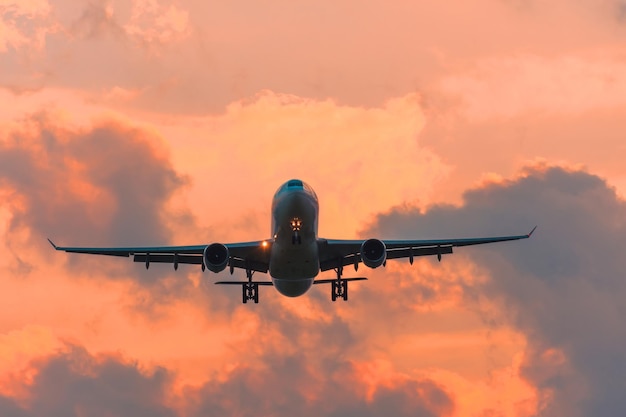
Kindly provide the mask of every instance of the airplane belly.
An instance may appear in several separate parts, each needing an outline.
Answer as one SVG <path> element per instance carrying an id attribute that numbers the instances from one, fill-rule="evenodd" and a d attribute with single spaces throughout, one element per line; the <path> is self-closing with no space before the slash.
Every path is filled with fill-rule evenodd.
<path id="1" fill-rule="evenodd" d="M 286 279 L 298 280 L 299 279 L 311 279 L 318 275 L 319 270 L 318 243 L 314 241 L 307 244 L 291 244 L 291 242 L 286 244 L 277 242 L 274 244 L 270 258 L 270 264 L 269 273 L 272 278 L 285 280 Z"/>
<path id="2" fill-rule="evenodd" d="M 292 297 L 298 296 L 303 294 L 312 286 L 313 280 L 319 273 L 319 262 L 317 242 L 313 242 L 298 244 L 276 242 L 273 247 L 270 259 L 270 267 L 269 272 L 275 287 L 281 294 Z"/>
<path id="3" fill-rule="evenodd" d="M 285 296 L 292 297 L 297 297 L 304 294 L 310 289 L 313 284 L 313 279 L 302 279 L 298 280 L 286 279 L 273 279 L 273 284 L 276 290 L 280 293 Z"/>

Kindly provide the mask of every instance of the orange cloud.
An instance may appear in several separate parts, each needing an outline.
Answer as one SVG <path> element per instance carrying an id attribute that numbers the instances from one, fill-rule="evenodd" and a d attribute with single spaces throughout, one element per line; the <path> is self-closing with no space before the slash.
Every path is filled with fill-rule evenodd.
<path id="1" fill-rule="evenodd" d="M 417 204 L 428 201 L 436 183 L 446 176 L 447 168 L 435 154 L 420 146 L 417 137 L 424 123 L 418 96 L 410 95 L 390 101 L 382 108 L 358 108 L 338 105 L 332 101 L 318 101 L 266 91 L 249 101 L 234 103 L 223 115 L 192 119 L 183 119 L 162 129 L 171 146 L 174 163 L 185 167 L 185 172 L 194 179 L 188 195 L 190 206 L 204 211 L 194 213 L 200 224 L 213 228 L 212 239 L 250 239 L 269 234 L 269 209 L 272 195 L 281 183 L 292 177 L 302 178 L 315 188 L 321 201 L 320 226 L 322 234 L 353 236 L 361 224 L 377 211 L 384 210 L 389 201 L 413 201 Z M 211 218 L 207 213 L 220 214 L 220 221 L 209 223 Z M 241 205 L 240 196 L 245 189 L 246 203 Z M 228 234 L 217 223 L 228 225 Z"/>
<path id="2" fill-rule="evenodd" d="M 9 1 L 1 15 L 0 132 L 0 270 L 4 315 L 0 315 L 0 414 L 49 415 L 52 398 L 72 412 L 128 414 L 126 406 L 137 406 L 133 415 L 279 414 L 318 415 L 497 415 L 521 417 L 540 413 L 598 415 L 623 408 L 620 384 L 623 338 L 620 329 L 621 265 L 623 204 L 610 187 L 624 191 L 624 71 L 621 54 L 620 2 L 496 2 L 344 3 L 324 4 L 170 2 L 140 1 L 84 4 Z M 320 198 L 322 236 L 436 237 L 525 231 L 537 222 L 541 227 L 530 242 L 481 250 L 466 249 L 437 262 L 389 263 L 386 269 L 358 271 L 371 279 L 353 286 L 350 303 L 330 303 L 327 288 L 315 288 L 302 299 L 286 299 L 267 288 L 259 306 L 239 306 L 237 290 L 212 286 L 215 276 L 193 268 L 146 268 L 118 259 L 79 258 L 53 252 L 43 238 L 51 234 L 73 244 L 194 243 L 255 239 L 269 235 L 269 203 L 278 184 L 297 175 L 314 186 Z M 85 386 L 83 398 L 71 396 Z"/>

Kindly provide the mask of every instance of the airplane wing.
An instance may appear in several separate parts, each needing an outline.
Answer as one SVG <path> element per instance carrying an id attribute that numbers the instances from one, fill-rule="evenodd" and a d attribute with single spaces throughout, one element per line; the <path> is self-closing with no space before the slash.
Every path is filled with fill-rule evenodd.
<path id="1" fill-rule="evenodd" d="M 517 240 L 529 238 L 535 230 L 536 225 L 529 234 L 521 235 L 451 239 L 423 240 L 382 240 L 386 249 L 386 259 L 408 258 L 412 264 L 414 257 L 421 256 L 436 255 L 440 261 L 442 254 L 453 254 L 453 247 L 476 245 Z M 348 265 L 354 265 L 356 270 L 361 260 L 361 247 L 365 240 L 341 240 L 319 239 L 320 269 L 324 271 L 339 268 Z"/>
<path id="2" fill-rule="evenodd" d="M 175 269 L 181 264 L 194 264 L 201 265 L 204 270 L 203 252 L 207 245 L 138 247 L 67 247 L 57 246 L 49 238 L 48 240 L 54 249 L 71 253 L 77 253 L 125 257 L 133 256 L 133 262 L 144 262 L 147 268 L 151 263 L 168 263 L 173 264 Z M 248 269 L 265 273 L 269 268 L 269 250 L 273 241 L 259 241 L 225 244 L 229 253 L 229 267 L 234 268 Z"/>

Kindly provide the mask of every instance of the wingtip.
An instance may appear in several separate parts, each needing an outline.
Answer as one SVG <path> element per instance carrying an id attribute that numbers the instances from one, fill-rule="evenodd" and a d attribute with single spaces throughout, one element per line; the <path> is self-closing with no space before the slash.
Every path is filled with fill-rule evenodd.
<path id="1" fill-rule="evenodd" d="M 49 239 L 47 239 L 54 249 L 56 250 L 58 249 L 57 244 L 56 246 L 52 240 L 48 238 Z"/>
<path id="2" fill-rule="evenodd" d="M 530 238 L 537 228 L 537 226 L 536 226 L 530 231 L 531 232 L 527 234 L 527 237 Z"/>

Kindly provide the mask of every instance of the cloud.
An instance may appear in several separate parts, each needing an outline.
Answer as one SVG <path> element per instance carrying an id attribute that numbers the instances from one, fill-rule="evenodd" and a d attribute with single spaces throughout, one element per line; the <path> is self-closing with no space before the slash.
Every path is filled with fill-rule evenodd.
<path id="1" fill-rule="evenodd" d="M 36 375 L 27 389 L 27 397 L 21 401 L 15 401 L 10 397 L 0 397 L 0 413 L 4 416 L 35 417 L 41 416 L 51 417 L 73 415 L 112 415 L 153 416 L 164 417 L 177 415 L 172 408 L 166 405 L 168 387 L 170 375 L 162 368 L 146 374 L 135 366 L 113 356 L 94 357 L 82 348 L 77 346 L 68 346 L 63 350 L 51 356 L 39 359 L 34 365 Z"/>
<path id="2" fill-rule="evenodd" d="M 5 53 L 10 49 L 15 50 L 23 48 L 26 49 L 40 49 L 44 47 L 45 43 L 45 37 L 52 29 L 49 22 L 51 8 L 47 0 L 36 0 L 22 1 L 4 0 L 0 2 L 0 54 Z"/>
<path id="3" fill-rule="evenodd" d="M 441 92 L 445 94 L 458 95 L 462 101 L 460 111 L 469 119 L 476 122 L 486 119 L 507 119 L 523 113 L 538 114 L 571 114 L 578 115 L 595 109 L 622 108 L 626 105 L 625 93 L 626 89 L 625 65 L 613 49 L 603 51 L 546 57 L 534 55 L 522 55 L 510 57 L 495 57 L 478 61 L 473 67 L 462 73 L 445 76 L 440 80 Z"/>
<path id="4" fill-rule="evenodd" d="M 408 209 L 395 209 L 379 217 L 372 231 L 384 230 L 400 237 L 419 234 L 424 237 L 505 234 L 522 232 L 535 222 L 541 225 L 534 237 L 528 241 L 465 250 L 467 255 L 488 272 L 490 279 L 466 290 L 466 297 L 484 297 L 499 300 L 510 321 L 527 335 L 529 344 L 522 370 L 524 376 L 540 389 L 546 399 L 543 412 L 555 416 L 568 415 L 579 416 L 616 414 L 626 406 L 622 394 L 625 388 L 621 377 L 624 373 L 626 337 L 621 321 L 626 312 L 621 301 L 626 294 L 623 273 L 626 268 L 622 254 L 626 246 L 626 204 L 604 180 L 585 171 L 545 166 L 527 167 L 524 174 L 513 180 L 490 184 L 465 192 L 462 206 L 434 206 L 422 213 Z"/>
<path id="5" fill-rule="evenodd" d="M 421 143 L 443 157 L 445 162 L 451 166 L 450 180 L 441 184 L 441 193 L 457 200 L 465 189 L 484 175 L 494 174 L 507 177 L 513 176 L 522 165 L 530 161 L 543 160 L 571 165 L 581 164 L 591 171 L 608 179 L 626 196 L 625 173 L 622 162 L 626 148 L 618 133 L 625 128 L 626 100 L 625 102 L 626 81 L 623 61 L 615 48 L 608 47 L 545 56 L 527 53 L 478 59 L 462 70 L 445 74 L 423 94 L 424 112 L 427 122 L 419 137 Z"/>
<path id="6" fill-rule="evenodd" d="M 470 4 L 460 2 L 444 5 L 437 2 L 401 3 L 389 6 L 387 2 L 374 1 L 364 5 L 353 0 L 330 3 L 287 5 L 283 2 L 269 1 L 260 6 L 250 1 L 217 4 L 191 0 L 173 2 L 152 0 L 79 2 L 59 0 L 49 7 L 36 10 L 51 10 L 38 42 L 42 50 L 34 54 L 22 42 L 31 38 L 9 24 L 12 35 L 8 41 L 20 49 L 2 57 L 12 66 L 0 76 L 0 83 L 16 92 L 30 91 L 43 86 L 91 91 L 95 97 L 116 87 L 141 92 L 131 106 L 167 114 L 221 112 L 228 104 L 266 89 L 322 100 L 332 98 L 342 104 L 376 107 L 390 98 L 417 91 L 426 92 L 448 75 L 459 76 L 480 59 L 509 60 L 520 54 L 535 56 L 540 60 L 558 53 L 584 60 L 586 51 L 596 49 L 613 49 L 612 55 L 619 59 L 620 27 L 616 17 L 620 2 L 607 0 L 600 8 L 596 3 L 556 1 L 549 4 L 483 0 Z M 28 27 L 37 20 L 25 14 Z"/>
<path id="7" fill-rule="evenodd" d="M 208 383 L 194 394 L 199 397 L 191 415 L 230 415 L 234 414 L 249 415 L 260 413 L 269 414 L 290 415 L 294 413 L 305 416 L 323 415 L 328 416 L 374 416 L 384 412 L 400 416 L 418 415 L 429 416 L 438 416 L 448 414 L 453 406 L 452 401 L 446 392 L 438 385 L 427 379 L 396 378 L 385 384 L 378 384 L 371 389 L 371 395 L 366 395 L 366 387 L 362 383 L 358 367 L 348 362 L 337 361 L 330 358 L 316 366 L 299 355 L 270 355 L 263 357 L 261 369 L 244 369 L 234 372 L 225 383 Z"/>
<path id="8" fill-rule="evenodd" d="M 184 293 L 173 291 L 168 303 L 153 303 L 154 298 L 146 289 L 111 281 L 113 259 L 104 259 L 93 272 L 101 285 L 88 281 L 79 292 L 65 271 L 48 270 L 56 279 L 45 286 L 35 282 L 19 293 L 26 312 L 34 306 L 46 316 L 46 325 L 72 334 L 73 339 L 97 351 L 123 350 L 143 364 L 164 366 L 171 373 L 181 372 L 181 380 L 194 379 L 188 395 L 194 399 L 187 413 L 217 410 L 252 412 L 258 400 L 266 410 L 294 410 L 299 406 L 279 392 L 268 392 L 261 382 L 270 381 L 307 407 L 309 414 L 351 414 L 390 407 L 402 415 L 420 409 L 424 415 L 450 415 L 460 393 L 449 389 L 445 379 L 431 379 L 430 368 L 443 367 L 465 379 L 468 374 L 506 365 L 519 342 L 499 345 L 500 336 L 484 341 L 476 315 L 459 306 L 461 284 L 472 283 L 460 273 L 445 277 L 450 270 L 435 272 L 425 264 L 410 273 L 401 267 L 372 274 L 370 282 L 351 288 L 354 297 L 349 304 L 330 303 L 327 288 L 315 288 L 302 299 L 285 299 L 273 291 L 263 290 L 261 306 L 240 306 L 238 289 L 217 288 L 204 283 Z M 43 116 L 13 131 L 5 147 L 26 162 L 7 167 L 5 187 L 19 197 L 12 207 L 25 227 L 13 226 L 13 238 L 39 215 L 30 201 L 41 201 L 62 214 L 57 199 L 80 203 L 86 226 L 109 227 L 116 216 L 117 196 L 127 196 L 152 213 L 146 218 L 169 225 L 161 215 L 166 203 L 181 185 L 159 186 L 149 181 L 171 182 L 171 164 L 189 169 L 199 162 L 206 171 L 193 171 L 201 186 L 199 213 L 210 213 L 230 228 L 220 215 L 229 211 L 226 198 L 217 201 L 206 189 L 222 197 L 223 191 L 241 193 L 241 189 L 212 181 L 234 164 L 217 147 L 239 142 L 244 149 L 235 156 L 256 165 L 230 181 L 245 188 L 255 172 L 259 172 L 249 192 L 267 199 L 286 172 L 263 172 L 264 163 L 290 160 L 292 154 L 303 154 L 303 163 L 296 168 L 314 173 L 323 149 L 311 148 L 311 144 L 333 145 L 338 133 L 359 125 L 354 141 L 336 144 L 341 152 L 374 162 L 377 155 L 393 166 L 388 170 L 367 171 L 367 166 L 347 163 L 327 168 L 332 172 L 349 172 L 360 169 L 377 181 L 391 181 L 398 171 L 423 181 L 422 174 L 440 165 L 426 157 L 419 167 L 411 166 L 422 153 L 413 135 L 422 125 L 415 96 L 392 102 L 380 109 L 357 109 L 269 93 L 263 98 L 236 106 L 232 112 L 208 125 L 215 129 L 215 136 L 190 135 L 198 141 L 177 142 L 195 154 L 181 158 L 164 156 L 151 131 L 112 121 L 62 128 Z M 378 200 L 360 208 L 358 197 L 344 196 L 356 209 L 359 218 L 402 198 L 406 186 L 400 181 L 373 191 Z M 350 153 L 363 135 L 382 145 L 391 136 L 397 145 L 373 155 L 366 147 Z M 117 183 L 128 175 L 127 158 L 150 173 L 123 187 Z M 317 172 L 324 188 L 342 197 L 346 187 Z M 135 314 L 145 300 L 159 306 L 159 314 Z M 91 136 L 102 137 L 116 136 L 112 150 L 90 141 Z M 369 362 L 389 361 L 391 371 L 376 369 L 363 376 Z M 154 191 L 151 205 L 135 195 L 144 186 Z M 252 401 L 241 404 L 226 395 L 231 391 L 248 394 Z M 33 199 L 32 190 L 49 188 L 40 195 L 52 194 L 51 202 Z M 108 245 L 113 238 L 125 234 L 105 230 L 102 238 Z M 224 140 L 234 137 L 259 139 L 259 144 Z M 160 236 L 186 235 L 166 228 Z M 36 241 L 34 232 L 24 240 L 24 248 Z M 85 230 L 69 231 L 77 239 L 86 237 Z M 286 132 L 279 142 L 267 142 L 277 133 Z M 262 158 L 263 144 L 270 146 L 269 158 Z M 300 132 L 300 141 L 290 142 L 291 132 Z M 367 183 L 354 186 L 368 196 Z M 199 268 L 193 268 L 194 277 L 207 283 L 207 275 L 196 277 Z M 93 153 L 74 141 L 95 146 Z M 185 384 L 179 380 L 171 385 L 175 391 Z M 276 125 L 260 129 L 269 118 Z M 411 187 L 431 187 L 416 180 Z M 92 161 L 92 154 L 103 156 L 102 162 Z M 67 180 L 74 177 L 86 180 L 75 184 Z M 259 202 L 252 197 L 247 204 L 255 207 Z M 133 276 L 144 268 L 133 265 Z M 424 284 L 409 292 L 416 281 Z M 495 392 L 489 385 L 480 392 Z M 31 294 L 39 286 L 40 296 Z M 398 294 L 396 283 L 405 290 Z M 53 224 L 44 217 L 41 224 Z M 209 202 L 220 208 L 212 211 Z M 255 122 L 247 126 L 239 120 Z M 125 310 L 126 302 L 135 308 Z M 491 359 L 493 350 L 500 357 Z"/>
<path id="9" fill-rule="evenodd" d="M 4 371 L 40 353 L 45 356 L 65 337 L 94 353 L 72 354 L 66 351 L 41 360 L 35 368 L 44 374 L 49 363 L 69 362 L 66 380 L 105 380 L 105 362 L 126 369 L 134 386 L 178 393 L 172 405 L 149 399 L 155 414 L 255 413 L 255 403 L 268 412 L 300 413 L 297 402 L 311 415 L 421 412 L 426 415 L 575 415 L 578 407 L 599 415 L 601 399 L 614 408 L 617 394 L 623 341 L 619 327 L 621 286 L 603 275 L 619 275 L 622 245 L 610 226 L 624 213 L 602 178 L 626 180 L 623 164 L 624 90 L 620 1 L 557 1 L 390 2 L 224 2 L 141 0 L 0 2 L 3 6 L 0 38 L 2 114 L 6 115 L 0 143 L 0 226 L 5 315 L 1 319 Z M 215 276 L 191 267 L 151 269 L 119 259 L 56 255 L 43 239 L 50 235 L 59 243 L 96 245 L 224 242 L 268 237 L 270 196 L 282 181 L 298 175 L 315 187 L 321 202 L 321 233 L 328 237 L 356 237 L 361 227 L 364 234 L 409 238 L 527 232 L 536 222 L 541 226 L 532 240 L 480 249 L 463 248 L 442 261 L 390 262 L 385 269 L 353 271 L 371 280 L 351 286 L 350 303 L 330 303 L 327 287 L 319 286 L 295 301 L 263 288 L 261 305 L 239 305 L 239 289 L 214 287 Z M 3 391 L 4 414 L 31 415 L 35 411 Z M 518 178 L 520 166 L 539 160 L 587 169 L 534 167 Z M 163 383 L 149 380 L 159 366 L 166 371 Z M 138 364 L 100 352 L 121 351 Z M 89 373 L 70 364 L 88 362 Z M 242 404 L 233 391 L 253 399 Z M 89 400 L 95 406 L 113 393 Z M 94 123 L 90 117 L 118 113 Z M 19 356 L 23 342 L 33 348 Z"/>
<path id="10" fill-rule="evenodd" d="M 168 244 L 172 234 L 166 206 L 169 200 L 185 183 L 185 179 L 176 172 L 169 162 L 159 138 L 154 133 L 127 125 L 119 121 L 107 120 L 85 129 L 65 128 L 54 122 L 54 114 L 43 113 L 23 120 L 22 128 L 6 132 L 7 139 L 0 143 L 0 183 L 4 199 L 3 205 L 11 212 L 6 238 L 20 258 L 28 260 L 17 247 L 22 244 L 43 248 L 47 236 L 67 245 L 105 246 L 152 244 Z M 30 233 L 24 240 L 18 238 L 25 229 Z"/>
<path id="11" fill-rule="evenodd" d="M 121 23 L 119 22 L 115 13 L 115 8 L 111 2 L 101 1 L 97 2 L 89 2 L 82 7 L 80 15 L 73 20 L 66 28 L 67 32 L 70 36 L 65 41 L 86 40 L 98 41 L 104 38 L 111 37 L 123 43 L 126 33 Z"/>
<path id="12" fill-rule="evenodd" d="M 283 415 L 324 416 L 378 415 L 382 412 L 391 412 L 399 416 L 440 416 L 449 414 L 453 405 L 447 393 L 438 385 L 427 379 L 415 379 L 398 376 L 367 387 L 360 382 L 362 368 L 348 362 L 336 361 L 327 362 L 322 369 L 317 368 L 297 354 L 269 354 L 262 357 L 257 366 L 236 368 L 226 379 L 214 379 L 199 387 L 187 387 L 180 392 L 171 389 L 175 374 L 163 368 L 145 370 L 118 355 L 105 354 L 93 355 L 80 346 L 67 345 L 55 353 L 33 361 L 30 368 L 22 371 L 34 375 L 25 382 L 25 395 L 21 398 L 0 395 L 0 414 L 7 416 L 33 417 L 40 416 L 63 416 L 75 413 L 88 415 L 179 416 L 279 414 Z"/>
<path id="13" fill-rule="evenodd" d="M 173 162 L 184 165 L 188 174 L 195 179 L 189 193 L 189 206 L 204 210 L 196 214 L 200 224 L 212 227 L 209 239 L 250 240 L 269 235 L 271 196 L 283 182 L 294 177 L 303 179 L 315 189 L 320 200 L 320 234 L 326 237 L 354 235 L 360 224 L 376 212 L 387 208 L 390 200 L 428 201 L 436 186 L 447 173 L 447 167 L 439 157 L 420 145 L 417 137 L 424 124 L 419 95 L 411 94 L 388 101 L 382 107 L 370 108 L 343 106 L 331 100 L 319 100 L 268 91 L 264 91 L 251 98 L 233 103 L 223 115 L 188 119 L 163 128 L 168 132 L 165 136 L 172 142 Z M 241 196 L 247 197 L 242 205 Z"/>
<path id="14" fill-rule="evenodd" d="M 134 2 L 130 20 L 124 27 L 127 34 L 148 47 L 155 44 L 159 46 L 175 42 L 179 42 L 188 36 L 190 31 L 189 26 L 189 19 L 188 12 L 172 4 L 165 6 L 154 0 L 142 0 Z"/>
<path id="15" fill-rule="evenodd" d="M 164 5 L 156 0 L 137 0 L 130 2 L 113 1 L 109 2 L 91 2 L 85 5 L 79 17 L 68 21 L 72 22 L 68 26 L 72 35 L 76 38 L 87 40 L 101 39 L 112 35 L 122 44 L 128 42 L 133 43 L 143 48 L 147 48 L 152 52 L 157 52 L 159 48 L 169 44 L 179 42 L 189 35 L 188 20 L 188 13 L 174 4 Z"/>

